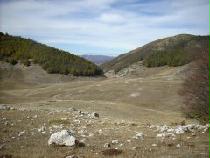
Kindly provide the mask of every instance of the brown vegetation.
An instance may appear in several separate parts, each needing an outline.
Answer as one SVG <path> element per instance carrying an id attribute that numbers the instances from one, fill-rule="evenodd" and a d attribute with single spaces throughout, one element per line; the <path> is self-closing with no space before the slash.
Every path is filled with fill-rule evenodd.
<path id="1" fill-rule="evenodd" d="M 200 119 L 204 121 L 208 121 L 209 111 L 209 55 L 208 51 L 203 51 L 198 57 L 197 55 L 197 59 L 192 65 L 192 71 L 188 76 L 185 81 L 182 88 L 181 93 L 184 97 L 184 103 L 185 105 L 184 110 L 187 115 L 187 116 Z"/>

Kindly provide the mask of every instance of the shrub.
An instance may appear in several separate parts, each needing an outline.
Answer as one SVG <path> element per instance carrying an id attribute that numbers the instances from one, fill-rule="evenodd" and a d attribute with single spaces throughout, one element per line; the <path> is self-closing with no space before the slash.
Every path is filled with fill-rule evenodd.
<path id="1" fill-rule="evenodd" d="M 181 95 L 184 96 L 184 105 L 185 105 L 183 109 L 187 117 L 196 118 L 206 122 L 207 121 L 209 120 L 209 55 L 208 51 L 204 51 L 198 56 L 196 61 L 192 64 L 192 70 L 187 77 L 180 92 Z"/>
<path id="2" fill-rule="evenodd" d="M 10 64 L 15 65 L 18 63 L 17 60 L 10 58 L 9 57 L 8 61 Z"/>

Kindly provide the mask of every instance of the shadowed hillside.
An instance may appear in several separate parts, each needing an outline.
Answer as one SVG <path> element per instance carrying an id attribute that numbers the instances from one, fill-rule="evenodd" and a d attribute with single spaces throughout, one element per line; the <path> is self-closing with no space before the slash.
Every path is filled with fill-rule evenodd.
<path id="1" fill-rule="evenodd" d="M 37 42 L 30 39 L 25 39 L 20 37 L 8 35 L 9 34 L 0 33 L 0 60 L 8 62 L 14 65 L 20 62 L 27 66 L 31 66 L 31 62 L 39 64 L 41 67 L 49 73 L 68 74 L 72 74 L 75 76 L 91 76 L 100 75 L 103 73 L 101 69 L 97 66 L 89 61 L 86 60 L 77 56 L 61 50 L 41 44 Z"/>
<path id="2" fill-rule="evenodd" d="M 135 49 L 126 54 L 123 54 L 112 60 L 106 63 L 102 64 L 102 68 L 106 71 L 113 70 L 116 72 L 120 71 L 122 69 L 127 67 L 132 64 L 143 60 L 144 65 L 148 67 L 156 67 L 165 65 L 174 66 L 178 66 L 183 65 L 190 62 L 193 58 L 194 54 L 198 53 L 204 50 L 209 48 L 209 36 L 198 36 L 187 34 L 181 34 L 179 35 L 163 39 L 159 39 L 143 46 Z"/>

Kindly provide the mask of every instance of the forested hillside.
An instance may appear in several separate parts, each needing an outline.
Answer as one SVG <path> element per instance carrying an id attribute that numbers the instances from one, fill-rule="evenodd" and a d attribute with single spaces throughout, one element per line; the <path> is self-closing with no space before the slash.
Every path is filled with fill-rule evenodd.
<path id="1" fill-rule="evenodd" d="M 141 47 L 135 49 L 126 54 L 121 55 L 114 59 L 106 63 L 102 64 L 102 69 L 103 67 L 104 71 L 115 70 L 115 72 L 117 72 L 124 68 L 125 68 L 132 64 L 143 60 L 144 65 L 148 67 L 155 67 L 167 65 L 170 66 L 178 66 L 183 65 L 192 61 L 196 54 L 201 53 L 201 52 L 209 49 L 209 36 L 198 36 L 187 34 L 180 34 L 175 36 L 156 40 Z"/>
<path id="2" fill-rule="evenodd" d="M 48 46 L 37 42 L 30 39 L 25 39 L 18 36 L 12 36 L 1 32 L 0 35 L 0 60 L 8 62 L 14 65 L 18 62 L 20 62 L 27 66 L 30 66 L 31 62 L 39 64 L 41 67 L 49 73 L 56 73 L 68 75 L 66 74 L 72 74 L 76 76 L 90 76 L 101 75 L 103 72 L 99 67 L 92 63 L 78 56 L 69 53 L 62 50 L 51 47 Z"/>

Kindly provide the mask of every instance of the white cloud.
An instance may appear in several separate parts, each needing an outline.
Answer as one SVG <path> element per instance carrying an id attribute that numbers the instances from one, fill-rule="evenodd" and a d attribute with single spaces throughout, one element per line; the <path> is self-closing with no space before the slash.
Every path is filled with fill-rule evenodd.
<path id="1" fill-rule="evenodd" d="M 105 48 L 112 53 L 112 47 L 121 50 L 129 50 L 147 43 L 158 38 L 166 37 L 180 33 L 205 34 L 208 34 L 209 26 L 208 1 L 204 0 L 187 0 L 183 1 L 179 0 L 167 1 L 166 0 L 140 3 L 140 2 L 125 0 L 75 0 L 67 1 L 69 0 L 51 1 L 45 0 L 41 1 L 35 0 L 21 0 L 17 1 L 0 2 L 0 31 L 7 32 L 17 35 L 21 35 L 33 38 L 45 43 L 50 44 L 76 44 L 82 46 L 89 46 L 93 48 L 93 50 L 86 50 L 94 52 L 94 48 Z"/>
<path id="2" fill-rule="evenodd" d="M 103 22 L 108 23 L 122 23 L 126 21 L 126 19 L 124 19 L 124 17 L 122 15 L 113 13 L 104 13 L 100 16 L 100 20 Z"/>

